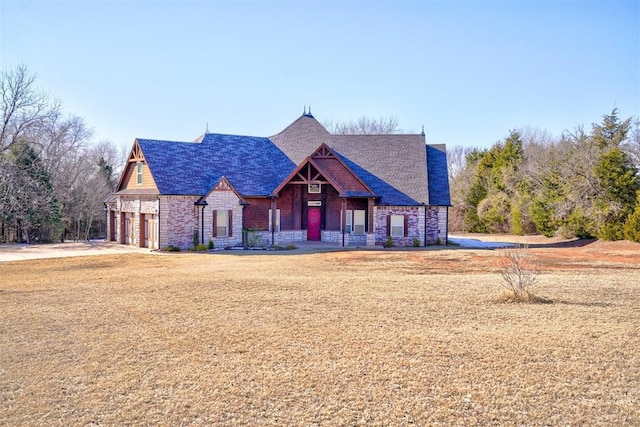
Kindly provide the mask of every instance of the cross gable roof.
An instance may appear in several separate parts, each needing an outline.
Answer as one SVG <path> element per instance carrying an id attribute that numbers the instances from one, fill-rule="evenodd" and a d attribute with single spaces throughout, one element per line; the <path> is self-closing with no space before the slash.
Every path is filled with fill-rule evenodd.
<path id="1" fill-rule="evenodd" d="M 425 137 L 420 134 L 360 135 L 340 135 L 330 134 L 316 119 L 309 115 L 303 115 L 280 133 L 269 138 L 297 165 L 321 144 L 325 144 L 349 162 L 345 162 L 360 178 L 360 179 L 380 197 L 379 204 L 392 205 L 406 205 L 427 204 L 429 199 L 426 166 Z"/>
<path id="2" fill-rule="evenodd" d="M 318 176 L 305 176 L 301 173 L 306 166 L 311 165 L 317 170 L 318 174 L 323 176 L 338 192 L 340 197 L 376 197 L 370 188 L 343 162 L 341 158 L 334 153 L 326 144 L 321 144 L 314 152 L 300 163 L 278 187 L 274 190 L 272 194 L 277 194 L 287 184 L 293 181 L 304 183 L 311 183 L 316 180 Z"/>
<path id="3" fill-rule="evenodd" d="M 193 142 L 184 142 L 140 139 L 136 140 L 130 156 L 144 158 L 161 195 L 205 195 L 224 177 L 240 197 L 265 197 L 271 195 L 300 170 L 303 163 L 312 164 L 343 195 L 349 197 L 375 197 L 378 205 L 450 205 L 445 145 L 426 145 L 424 134 L 364 135 L 331 135 L 311 114 L 304 114 L 281 132 L 269 138 L 205 133 Z"/>

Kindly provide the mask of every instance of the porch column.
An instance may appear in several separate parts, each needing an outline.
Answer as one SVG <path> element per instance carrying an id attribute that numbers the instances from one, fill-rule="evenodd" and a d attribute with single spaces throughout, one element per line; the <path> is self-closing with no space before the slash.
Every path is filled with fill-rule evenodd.
<path id="1" fill-rule="evenodd" d="M 341 220 L 342 240 L 342 244 L 343 248 L 345 246 L 346 226 L 347 203 L 347 202 L 346 198 L 342 198 L 342 211 Z"/>
<path id="2" fill-rule="evenodd" d="M 271 231 L 270 229 L 271 235 L 271 245 L 273 246 L 275 243 L 275 239 L 276 217 L 276 198 L 272 196 L 271 201 Z"/>
<path id="3" fill-rule="evenodd" d="M 368 201 L 368 216 L 367 233 L 369 234 L 374 232 L 374 198 L 369 198 Z"/>
<path id="4" fill-rule="evenodd" d="M 129 232 L 127 231 L 125 226 L 126 220 L 125 222 L 126 213 L 122 212 L 121 211 L 119 216 L 120 218 L 119 228 L 120 232 L 118 238 L 118 243 L 123 244 L 125 243 L 125 232 Z"/>

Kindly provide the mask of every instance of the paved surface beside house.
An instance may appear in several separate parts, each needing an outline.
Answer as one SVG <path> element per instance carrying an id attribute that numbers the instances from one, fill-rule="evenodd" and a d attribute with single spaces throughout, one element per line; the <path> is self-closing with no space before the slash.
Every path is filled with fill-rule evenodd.
<path id="1" fill-rule="evenodd" d="M 150 253 L 150 249 L 146 248 L 138 248 L 126 245 L 122 245 L 111 242 L 97 241 L 91 241 L 89 242 L 71 242 L 48 244 L 0 244 L 0 262 L 26 260 L 31 259 L 54 258 L 77 256 L 83 256 L 126 253 Z"/>

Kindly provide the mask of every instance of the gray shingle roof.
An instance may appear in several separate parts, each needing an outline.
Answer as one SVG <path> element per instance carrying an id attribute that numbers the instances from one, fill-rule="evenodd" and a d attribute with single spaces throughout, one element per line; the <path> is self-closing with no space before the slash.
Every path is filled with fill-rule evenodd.
<path id="1" fill-rule="evenodd" d="M 446 149 L 444 144 L 426 145 L 429 198 L 429 204 L 436 206 L 450 206 L 450 191 L 448 177 L 448 167 Z"/>
<path id="2" fill-rule="evenodd" d="M 224 176 L 228 179 L 238 192 L 246 196 L 266 196 L 284 179 L 295 166 L 268 138 L 215 134 L 208 133 L 198 142 L 181 142 L 137 139 L 160 193 L 179 195 L 204 195 Z"/>
<path id="3" fill-rule="evenodd" d="M 446 150 L 443 145 L 425 145 L 424 135 L 414 134 L 372 135 L 332 135 L 311 115 L 303 115 L 280 133 L 269 138 L 205 133 L 194 142 L 183 142 L 137 139 L 156 183 L 160 194 L 191 195 L 205 195 L 224 175 L 242 196 L 267 196 L 306 158 L 312 154 L 323 143 L 332 148 L 341 159 L 378 197 L 377 203 L 384 205 L 450 205 L 446 155 Z M 359 193 L 350 196 L 364 196 Z"/>
<path id="4" fill-rule="evenodd" d="M 380 204 L 414 205 L 428 202 L 428 194 L 425 143 L 424 136 L 419 134 L 363 135 L 331 135 L 317 120 L 307 115 L 303 115 L 283 131 L 269 138 L 297 165 L 321 144 L 325 143 L 353 165 L 358 165 L 360 172 L 355 173 L 367 172 L 368 180 L 360 175 L 361 179 L 381 196 Z M 369 184 L 373 179 L 377 180 L 377 184 Z"/>

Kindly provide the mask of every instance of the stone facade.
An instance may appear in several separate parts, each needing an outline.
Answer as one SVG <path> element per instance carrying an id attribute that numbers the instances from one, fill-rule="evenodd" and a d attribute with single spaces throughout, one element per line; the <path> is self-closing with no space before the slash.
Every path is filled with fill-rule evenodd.
<path id="1" fill-rule="evenodd" d="M 158 212 L 158 200 L 155 198 L 142 198 L 130 196 L 123 196 L 107 204 L 107 236 L 112 236 L 113 240 L 118 242 L 140 247 L 146 247 L 147 243 L 143 235 L 145 214 L 153 218 L 157 218 Z M 150 222 L 155 229 L 149 232 L 153 236 L 157 236 L 157 221 Z M 158 249 L 157 240 L 153 240 L 148 243 L 149 248 Z"/>
<path id="2" fill-rule="evenodd" d="M 154 249 L 172 245 L 186 249 L 193 245 L 194 231 L 198 230 L 199 240 L 205 244 L 212 240 L 216 248 L 249 245 L 261 247 L 271 246 L 272 236 L 269 231 L 261 231 L 251 232 L 251 242 L 247 241 L 250 235 L 243 233 L 243 206 L 240 199 L 232 189 L 216 187 L 206 198 L 207 205 L 204 210 L 204 224 L 201 216 L 203 212 L 202 207 L 194 204 L 199 198 L 195 196 L 158 196 L 143 198 L 131 196 L 122 196 L 107 204 L 107 234 L 114 241 L 140 247 L 148 246 Z M 407 236 L 393 238 L 394 246 L 414 246 L 414 239 L 418 239 L 420 246 L 439 244 L 445 244 L 447 237 L 447 206 L 375 206 L 373 215 L 374 221 L 374 232 L 363 235 L 344 234 L 344 244 L 365 246 L 382 245 L 387 244 L 387 216 L 392 215 L 407 215 Z M 230 236 L 213 236 L 213 212 L 220 209 L 232 212 L 232 231 Z M 307 240 L 307 230 L 282 230 L 274 234 L 274 243 L 282 246 L 288 244 Z M 338 230 L 321 230 L 321 241 L 343 245 L 343 233 Z M 154 238 L 143 239 L 145 217 L 152 228 L 149 232 Z"/>
<path id="3" fill-rule="evenodd" d="M 420 213 L 424 213 L 424 207 L 408 206 L 379 206 L 374 209 L 375 233 L 375 241 L 376 245 L 383 245 L 387 243 L 389 232 L 387 223 L 389 215 L 401 215 L 406 216 L 406 220 L 407 228 L 405 232 L 406 236 L 400 237 L 393 237 L 393 242 L 394 246 L 413 246 L 413 240 L 417 238 L 420 245 L 424 245 L 424 215 Z"/>
<path id="4" fill-rule="evenodd" d="M 428 207 L 426 212 L 427 230 L 427 245 L 442 244 L 446 244 L 446 232 L 447 228 L 446 219 L 446 207 Z"/>
<path id="5" fill-rule="evenodd" d="M 227 183 L 223 181 L 217 185 L 205 200 L 208 205 L 204 210 L 204 232 L 202 235 L 202 224 L 200 224 L 201 241 L 207 244 L 209 240 L 213 241 L 216 248 L 235 246 L 241 246 L 243 243 L 243 237 L 242 233 L 243 227 L 243 207 L 240 202 L 240 199 Z M 213 227 L 214 222 L 213 213 L 218 210 L 231 211 L 231 231 L 228 236 L 214 236 Z"/>

